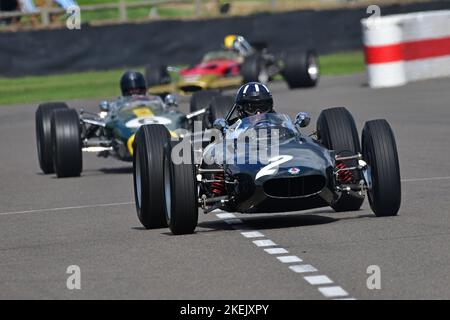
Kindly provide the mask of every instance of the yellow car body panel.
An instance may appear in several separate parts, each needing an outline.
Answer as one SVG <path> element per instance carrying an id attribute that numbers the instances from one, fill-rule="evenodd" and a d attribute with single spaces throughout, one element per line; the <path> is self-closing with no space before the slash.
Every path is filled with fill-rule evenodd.
<path id="1" fill-rule="evenodd" d="M 134 135 L 131 135 L 127 142 L 127 146 L 129 154 L 132 156 L 133 156 L 133 150 L 134 152 L 133 145 L 133 144 L 135 140 L 135 135 L 137 134 L 132 134 Z M 178 138 L 177 132 L 169 130 L 169 132 L 172 138 Z"/>

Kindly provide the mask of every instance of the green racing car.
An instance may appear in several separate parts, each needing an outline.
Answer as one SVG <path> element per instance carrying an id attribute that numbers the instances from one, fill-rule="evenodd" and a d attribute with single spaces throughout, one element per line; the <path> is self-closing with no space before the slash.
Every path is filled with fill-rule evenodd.
<path id="1" fill-rule="evenodd" d="M 44 103 L 38 106 L 35 117 L 36 125 L 37 150 L 40 167 L 45 174 L 56 173 L 57 177 L 68 177 L 79 176 L 82 171 L 82 152 L 93 152 L 102 157 L 112 156 L 123 161 L 132 161 L 133 155 L 135 134 L 141 125 L 156 124 L 164 125 L 171 137 L 181 138 L 194 128 L 193 120 L 197 118 L 203 123 L 207 125 L 222 115 L 229 109 L 230 103 L 229 97 L 218 94 L 202 97 L 201 103 L 205 102 L 205 106 L 195 108 L 191 107 L 191 112 L 187 114 L 180 112 L 174 95 L 170 94 L 165 95 L 163 100 L 160 96 L 152 95 L 147 95 L 147 85 L 144 77 L 141 73 L 133 71 L 126 71 L 121 78 L 120 85 L 122 96 L 111 102 L 104 101 L 99 104 L 100 110 L 97 114 L 81 109 L 80 113 L 73 109 L 69 109 L 66 103 L 62 102 Z"/>
<path id="2" fill-rule="evenodd" d="M 68 108 L 67 104 L 62 102 L 44 103 L 39 105 L 36 112 L 36 131 L 38 158 L 41 170 L 46 174 L 56 173 L 57 177 L 68 177 L 79 176 L 82 171 L 82 152 L 93 152 L 104 157 L 112 156 L 123 161 L 132 161 L 135 133 L 142 124 L 163 124 L 172 136 L 181 135 L 190 128 L 190 120 L 196 115 L 184 114 L 178 110 L 176 101 L 172 95 L 167 96 L 163 101 L 159 96 L 135 95 L 120 98 L 110 103 L 105 101 L 100 104 L 100 112 L 96 113 L 88 112 L 82 109 L 79 114 L 75 109 Z"/>

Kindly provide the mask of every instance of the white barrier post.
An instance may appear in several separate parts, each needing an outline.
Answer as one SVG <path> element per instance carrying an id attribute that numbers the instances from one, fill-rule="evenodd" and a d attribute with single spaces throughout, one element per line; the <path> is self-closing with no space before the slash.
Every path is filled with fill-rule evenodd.
<path id="1" fill-rule="evenodd" d="M 443 10 L 387 16 L 361 20 L 363 31 L 363 40 L 365 53 L 367 78 L 370 87 L 375 88 L 399 86 L 411 81 L 440 77 L 450 76 L 450 10 Z"/>
<path id="2" fill-rule="evenodd" d="M 402 32 L 397 20 L 382 20 L 382 18 L 372 18 L 363 23 L 363 41 L 365 49 L 366 67 L 366 71 L 370 87 L 387 87 L 404 85 L 406 82 L 404 67 L 404 62 L 401 60 L 394 60 L 395 57 L 402 53 L 394 52 L 402 49 L 394 46 L 402 41 Z M 388 55 L 392 56 L 390 59 Z"/>

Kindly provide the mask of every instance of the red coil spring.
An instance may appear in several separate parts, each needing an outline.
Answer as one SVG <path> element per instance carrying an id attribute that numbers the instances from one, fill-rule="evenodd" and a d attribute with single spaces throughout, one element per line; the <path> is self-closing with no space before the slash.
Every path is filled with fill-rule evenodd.
<path id="1" fill-rule="evenodd" d="M 353 173 L 350 171 L 344 170 L 337 172 L 337 179 L 342 183 L 348 183 L 352 182 L 353 178 Z M 348 167 L 344 164 L 345 163 L 340 162 L 336 164 L 336 168 L 339 170 L 340 169 L 344 169 Z"/>
<path id="2" fill-rule="evenodd" d="M 220 173 L 216 173 L 213 177 L 214 180 L 221 180 L 221 182 L 215 182 L 211 183 L 211 190 L 214 195 L 219 196 L 223 195 L 225 191 L 225 185 L 224 178 L 225 180 L 224 173 L 222 172 Z"/>

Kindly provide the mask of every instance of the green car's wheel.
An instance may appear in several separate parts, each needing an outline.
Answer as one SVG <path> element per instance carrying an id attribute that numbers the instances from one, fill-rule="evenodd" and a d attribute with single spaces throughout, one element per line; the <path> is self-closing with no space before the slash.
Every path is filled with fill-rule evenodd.
<path id="1" fill-rule="evenodd" d="M 163 167 L 163 160 L 164 148 L 166 144 L 170 143 L 170 135 L 167 129 L 162 125 L 158 124 L 142 125 L 136 134 L 135 145 L 133 155 L 133 171 L 134 191 L 137 214 L 139 219 L 143 226 L 147 229 L 166 227 L 164 196 Z"/>
<path id="2" fill-rule="evenodd" d="M 77 111 L 73 109 L 61 109 L 57 110 L 54 110 L 52 118 L 52 134 L 54 155 L 54 167 L 58 178 L 65 177 L 72 177 L 79 176 L 82 170 L 82 144 L 80 130 L 80 121 Z"/>
<path id="3" fill-rule="evenodd" d="M 54 110 L 63 109 L 68 109 L 67 103 L 59 102 L 55 102 L 51 103 L 44 103 L 39 105 L 36 111 L 35 115 L 36 131 L 37 149 L 39 164 L 41 169 L 45 174 L 49 174 L 54 173 L 53 155 L 53 151 L 51 131 L 51 121 L 52 115 Z"/>

